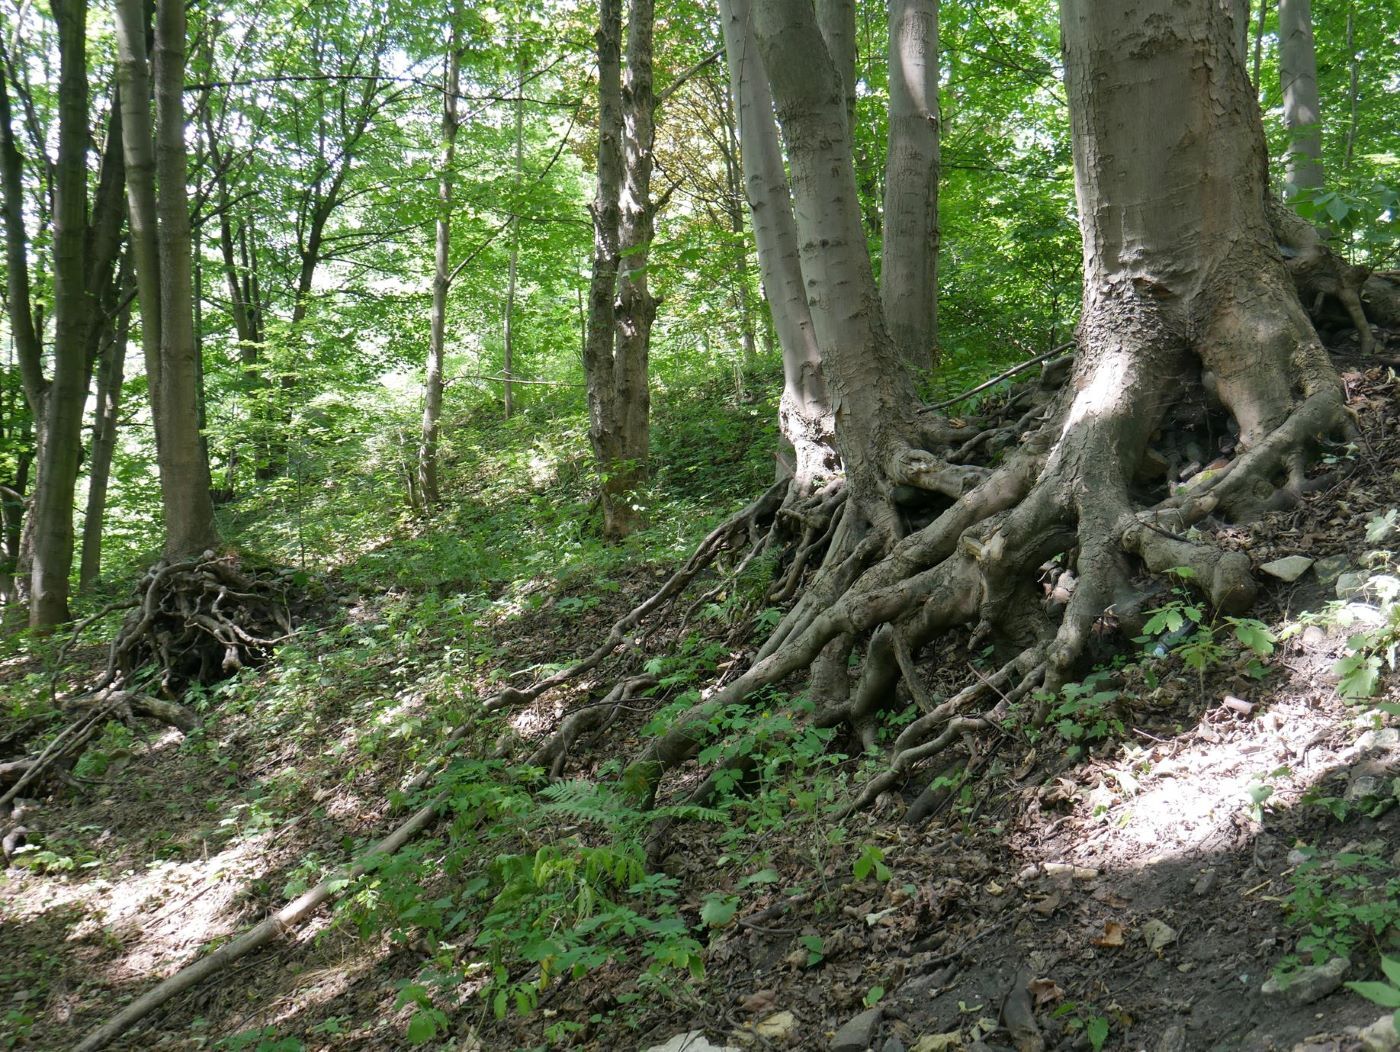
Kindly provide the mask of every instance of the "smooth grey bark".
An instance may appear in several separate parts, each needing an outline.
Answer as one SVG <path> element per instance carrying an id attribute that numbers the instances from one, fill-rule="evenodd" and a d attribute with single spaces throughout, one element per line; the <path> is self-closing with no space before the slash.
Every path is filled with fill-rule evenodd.
<path id="1" fill-rule="evenodd" d="M 939 244 L 938 189 L 940 175 L 938 75 L 938 0 L 891 0 L 889 9 L 889 131 L 885 181 L 881 279 L 881 301 L 892 336 L 905 362 L 916 371 L 928 370 L 936 360 L 937 253 Z"/>
<path id="2" fill-rule="evenodd" d="M 913 447 L 920 430 L 914 414 L 917 403 L 912 378 L 900 358 L 883 317 L 861 221 L 842 82 L 807 0 L 765 0 L 754 7 L 752 24 L 786 143 L 803 281 L 835 415 L 837 445 L 857 512 L 880 532 L 894 538 L 903 531 L 890 497 L 893 484 L 922 484 L 926 473 L 935 470 L 935 458 Z"/>
<path id="3" fill-rule="evenodd" d="M 854 0 L 816 0 L 816 11 L 818 26 L 829 56 L 835 66 L 844 99 L 847 133 L 853 132 L 855 119 L 857 47 L 856 36 L 856 13 Z"/>
<path id="4" fill-rule="evenodd" d="M 446 306 L 450 283 L 451 218 L 456 141 L 459 126 L 458 103 L 460 84 L 460 24 L 462 12 L 461 0 L 454 0 L 449 16 L 451 20 L 445 66 L 442 115 L 442 149 L 438 179 L 433 288 L 424 400 L 418 456 L 418 501 L 424 511 L 430 510 L 441 502 L 438 479 L 438 446 L 444 384 L 443 378 Z"/>
<path id="5" fill-rule="evenodd" d="M 1321 188 L 1324 183 L 1321 140 L 1321 117 L 1317 83 L 1316 56 L 1309 0 L 1279 0 L 1279 63 L 1282 86 L 1284 123 L 1289 135 L 1285 166 L 1285 184 L 1290 195 L 1300 190 Z"/>
<path id="6" fill-rule="evenodd" d="M 154 376 L 150 380 L 165 525 L 165 557 L 182 558 L 217 548 L 220 542 L 214 520 L 208 463 L 199 429 L 199 366 L 193 320 L 193 290 L 183 97 L 186 37 L 185 9 L 181 0 L 157 0 L 152 80 L 156 105 L 154 128 L 144 107 L 130 109 L 125 145 L 128 169 L 127 191 L 130 211 L 154 217 L 154 226 L 146 230 L 143 244 L 132 238 L 132 258 L 136 273 L 143 330 L 151 326 L 159 333 Z M 146 98 L 139 80 L 146 67 L 144 10 L 140 0 L 121 0 L 117 9 L 121 85 L 132 100 Z M 151 241 L 155 241 L 156 259 L 151 259 Z"/>
<path id="7" fill-rule="evenodd" d="M 749 0 L 721 0 L 720 6 L 731 89 L 737 107 L 743 176 L 758 255 L 761 279 L 783 361 L 784 387 L 779 410 L 780 429 L 792 452 L 791 474 L 803 491 L 838 467 L 834 447 L 835 420 L 822 368 L 822 361 L 803 281 L 797 232 L 770 90 L 752 30 Z"/>
<path id="8" fill-rule="evenodd" d="M 1251 82 L 1257 94 L 1261 84 L 1261 71 L 1262 65 L 1263 43 L 1269 0 L 1259 0 L 1258 14 L 1255 26 L 1253 49 L 1253 68 Z"/>
<path id="9" fill-rule="evenodd" d="M 58 151 L 54 167 L 53 212 L 54 339 L 52 376 L 41 401 L 38 468 L 32 517 L 30 627 L 46 630 L 68 619 L 69 582 L 74 552 L 74 493 L 81 451 L 81 430 L 85 397 L 89 327 L 92 309 L 86 275 L 88 110 L 85 0 L 54 0 L 53 12 L 59 35 L 60 62 Z"/>

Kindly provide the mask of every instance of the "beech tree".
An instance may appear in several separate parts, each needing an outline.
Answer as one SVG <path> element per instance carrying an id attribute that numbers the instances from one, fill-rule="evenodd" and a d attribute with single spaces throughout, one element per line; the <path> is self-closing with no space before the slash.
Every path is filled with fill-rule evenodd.
<path id="1" fill-rule="evenodd" d="M 1121 5 L 1062 0 L 1061 23 L 1084 261 L 1084 308 L 1068 383 L 1054 367 L 1019 402 L 1028 410 L 999 429 L 1024 432 L 999 464 L 982 463 L 958 423 L 921 406 L 880 306 L 860 221 L 840 72 L 808 0 L 758 0 L 751 21 L 787 147 L 802 276 L 833 405 L 844 476 L 793 510 L 803 527 L 793 562 L 824 546 L 823 565 L 748 668 L 677 718 L 637 756 L 633 774 L 654 791 L 662 774 L 702 748 L 712 715 L 805 668 L 819 726 L 845 726 L 868 745 L 874 742 L 875 715 L 902 690 L 923 701 L 923 712 L 899 735 L 890 766 L 852 801 L 864 806 L 922 760 L 999 721 L 1019 699 L 1046 698 L 1076 676 L 1092 633 L 1106 616 L 1130 629 L 1141 622 L 1145 576 L 1183 567 L 1206 599 L 1227 614 L 1247 609 L 1256 593 L 1248 556 L 1214 544 L 1210 524 L 1247 518 L 1296 500 L 1310 485 L 1305 469 L 1319 442 L 1351 435 L 1344 391 L 1283 264 L 1260 115 L 1244 64 L 1242 4 L 1143 0 Z M 921 647 L 959 626 L 971 626 L 970 650 L 991 643 L 1002 659 L 997 670 L 948 699 L 928 698 L 913 666 Z M 1209 421 L 1215 434 L 1232 434 L 1225 464 L 1181 481 L 1173 448 Z M 791 532 L 770 492 L 706 540 L 711 547 L 731 544 L 761 522 Z M 1049 568 L 1065 574 L 1067 599 L 1047 602 L 1037 579 Z M 854 683 L 846 671 L 858 649 L 865 655 Z"/>
<path id="2" fill-rule="evenodd" d="M 592 445 L 600 474 L 605 537 L 618 540 L 637 528 L 636 488 L 645 480 L 650 437 L 647 363 L 656 303 L 650 292 L 646 268 L 655 217 L 650 192 L 654 130 L 654 97 L 652 83 L 653 8 L 650 0 L 630 0 L 627 22 L 627 57 L 625 81 L 622 68 L 622 6 L 617 0 L 600 0 L 598 34 L 599 119 L 596 193 L 593 208 L 595 239 L 584 360 Z"/>

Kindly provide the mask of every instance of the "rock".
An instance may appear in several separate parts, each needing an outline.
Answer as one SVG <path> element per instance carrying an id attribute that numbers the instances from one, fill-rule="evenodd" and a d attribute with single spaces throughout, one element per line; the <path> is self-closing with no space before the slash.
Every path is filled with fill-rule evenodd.
<path id="1" fill-rule="evenodd" d="M 906 1047 L 901 1039 L 897 1035 L 893 1035 L 887 1039 L 881 1049 L 881 1052 L 907 1052 Z"/>
<path id="2" fill-rule="evenodd" d="M 862 1012 L 851 1019 L 836 1032 L 830 1044 L 831 1052 L 867 1052 L 873 1043 L 882 1017 L 882 1008 L 874 1007 Z"/>
<path id="3" fill-rule="evenodd" d="M 1357 1035 L 1362 1047 L 1367 1052 L 1398 1052 L 1400 1048 L 1400 1036 L 1397 1032 L 1395 1024 L 1394 1013 L 1388 1013 L 1371 1025 L 1361 1030 Z"/>
<path id="4" fill-rule="evenodd" d="M 961 1047 L 963 1043 L 962 1034 L 959 1030 L 938 1034 L 929 1034 L 921 1036 L 914 1044 L 912 1052 L 951 1052 Z"/>
<path id="5" fill-rule="evenodd" d="M 1260 566 L 1261 571 L 1281 580 L 1291 583 L 1299 578 L 1314 564 L 1314 560 L 1307 557 L 1294 555 L 1275 560 Z"/>
<path id="6" fill-rule="evenodd" d="M 1335 581 L 1335 593 L 1338 599 L 1347 600 L 1359 597 L 1365 593 L 1370 574 L 1356 571 L 1341 573 Z"/>
<path id="7" fill-rule="evenodd" d="M 728 1045 L 715 1045 L 706 1038 L 703 1031 L 696 1030 L 674 1036 L 663 1044 L 651 1046 L 643 1052 L 742 1052 L 737 1047 Z"/>
<path id="8" fill-rule="evenodd" d="M 1161 1034 L 1153 1048 L 1153 1052 L 1185 1052 L 1187 1046 L 1185 1025 L 1181 1023 L 1174 1023 L 1166 1028 Z"/>
<path id="9" fill-rule="evenodd" d="M 1161 920 L 1151 919 L 1143 924 L 1140 931 L 1149 949 L 1153 951 L 1159 951 L 1177 940 L 1177 932 Z"/>
<path id="10" fill-rule="evenodd" d="M 1374 774 L 1363 771 L 1353 772 L 1348 782 L 1343 798 L 1349 803 L 1359 803 L 1386 795 L 1386 784 L 1382 778 Z"/>
<path id="11" fill-rule="evenodd" d="M 1332 585 L 1344 573 L 1350 568 L 1350 561 L 1346 555 L 1335 555 L 1318 560 L 1313 567 L 1313 572 L 1319 582 L 1325 586 Z"/>
<path id="12" fill-rule="evenodd" d="M 1321 965 L 1304 967 L 1293 973 L 1285 984 L 1272 976 L 1261 988 L 1261 994 L 1266 997 L 1280 999 L 1296 1005 L 1309 1004 L 1331 993 L 1340 986 L 1350 966 L 1350 960 L 1345 957 L 1336 957 Z"/>
<path id="13" fill-rule="evenodd" d="M 776 1013 L 755 1024 L 752 1029 L 756 1035 L 768 1041 L 784 1043 L 791 1037 L 796 1028 L 797 1022 L 793 1012 L 784 1010 Z"/>

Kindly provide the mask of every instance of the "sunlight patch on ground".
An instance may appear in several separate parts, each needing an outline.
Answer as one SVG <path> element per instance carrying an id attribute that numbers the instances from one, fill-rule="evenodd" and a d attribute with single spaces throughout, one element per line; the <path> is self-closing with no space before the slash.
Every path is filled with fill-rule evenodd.
<path id="1" fill-rule="evenodd" d="M 1176 858 L 1189 858 L 1238 847 L 1267 824 L 1270 807 L 1295 805 L 1306 791 L 1334 769 L 1337 758 L 1334 748 L 1319 747 L 1332 740 L 1357 738 L 1369 719 L 1340 705 L 1332 688 L 1295 674 L 1288 682 L 1262 684 L 1254 698 L 1219 703 L 1205 711 L 1198 724 L 1169 739 L 1144 740 L 1122 748 L 1114 758 L 1085 765 L 1067 773 L 1054 792 L 1073 801 L 1083 830 L 1063 857 L 1054 860 L 1103 869 L 1136 869 Z"/>

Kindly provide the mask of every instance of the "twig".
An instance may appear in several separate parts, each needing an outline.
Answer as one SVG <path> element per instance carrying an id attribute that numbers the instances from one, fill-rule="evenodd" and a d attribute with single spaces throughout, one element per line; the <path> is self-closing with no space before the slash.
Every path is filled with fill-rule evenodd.
<path id="1" fill-rule="evenodd" d="M 953 405 L 983 391 L 1033 366 L 1056 356 L 1074 345 L 1075 341 L 1071 340 L 1061 344 L 1033 358 L 1019 364 L 1003 373 L 976 386 L 955 397 L 920 408 L 919 412 L 924 413 L 936 411 Z"/>

